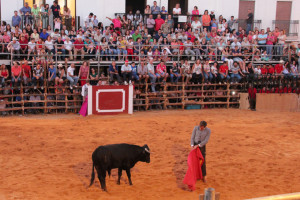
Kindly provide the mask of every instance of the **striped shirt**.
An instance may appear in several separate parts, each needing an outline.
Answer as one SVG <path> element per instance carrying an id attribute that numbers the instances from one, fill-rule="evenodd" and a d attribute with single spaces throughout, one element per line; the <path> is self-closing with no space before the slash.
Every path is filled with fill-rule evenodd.
<path id="1" fill-rule="evenodd" d="M 211 130 L 208 128 L 207 127 L 202 130 L 201 131 L 199 126 L 195 126 L 191 137 L 191 146 L 194 146 L 195 144 L 199 144 L 200 147 L 202 147 L 206 145 L 207 144 L 211 134 Z"/>

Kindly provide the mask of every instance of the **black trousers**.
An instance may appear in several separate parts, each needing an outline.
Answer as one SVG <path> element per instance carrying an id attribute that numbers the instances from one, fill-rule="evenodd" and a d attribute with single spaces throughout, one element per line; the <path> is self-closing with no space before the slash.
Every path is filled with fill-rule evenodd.
<path id="1" fill-rule="evenodd" d="M 199 147 L 202 155 L 204 159 L 203 166 L 202 164 L 201 169 L 203 177 L 206 176 L 206 146 L 204 145 L 203 147 Z M 193 145 L 197 145 L 199 144 L 195 144 Z"/>

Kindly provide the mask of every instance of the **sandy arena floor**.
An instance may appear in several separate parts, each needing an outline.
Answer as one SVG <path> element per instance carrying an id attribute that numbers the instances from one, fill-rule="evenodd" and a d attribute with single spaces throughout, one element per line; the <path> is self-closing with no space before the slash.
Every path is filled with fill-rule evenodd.
<path id="1" fill-rule="evenodd" d="M 182 111 L 144 112 L 136 113 L 132 116 L 123 115 L 115 116 L 93 116 L 85 118 L 75 115 L 59 115 L 0 118 L 0 200 L 5 199 L 39 200 L 48 199 L 70 199 L 74 200 L 115 199 L 198 199 L 198 195 L 203 192 L 206 187 L 212 187 L 221 193 L 221 200 L 232 200 L 295 192 L 300 192 L 300 113 L 265 113 L 235 110 L 198 110 L 194 111 Z M 141 145 L 147 143 L 153 153 L 150 164 L 139 162 L 132 170 L 133 187 L 128 185 L 126 173 L 124 171 L 120 186 L 116 184 L 117 172 L 113 170 L 113 176 L 107 180 L 108 193 L 101 191 L 98 179 L 92 187 L 88 188 L 92 166 L 91 155 L 95 148 L 100 145 L 123 142 Z M 190 148 L 190 138 L 194 125 L 198 124 L 200 120 L 207 120 L 208 124 L 212 131 L 212 135 L 207 146 L 207 157 L 208 183 L 197 182 L 197 190 L 193 192 L 188 191 L 182 183 L 187 167 L 186 159 Z"/>

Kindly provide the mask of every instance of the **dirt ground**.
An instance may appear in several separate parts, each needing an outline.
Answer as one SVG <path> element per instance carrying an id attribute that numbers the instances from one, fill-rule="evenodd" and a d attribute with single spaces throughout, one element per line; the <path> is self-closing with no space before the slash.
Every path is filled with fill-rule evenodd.
<path id="1" fill-rule="evenodd" d="M 165 111 L 140 112 L 130 116 L 126 115 L 112 116 L 94 116 L 83 118 L 77 115 L 58 115 L 0 118 L 0 199 L 24 199 L 28 200 L 61 199 L 83 200 L 106 199 L 196 199 L 208 187 L 212 187 L 221 193 L 221 200 L 234 200 L 286 193 L 300 192 L 300 113 L 268 113 L 234 110 L 224 110 Z M 127 177 L 124 171 L 120 185 L 116 185 L 117 173 L 114 169 L 111 177 L 107 179 L 108 193 L 101 191 L 98 178 L 92 187 L 88 188 L 92 166 L 91 157 L 92 152 L 100 145 L 125 142 L 140 145 L 148 144 L 153 153 L 149 164 L 139 162 L 132 170 L 133 187 L 128 185 Z M 198 124 L 200 120 L 206 120 L 212 131 L 211 137 L 207 147 L 207 185 L 198 180 L 195 192 L 190 192 L 182 183 L 187 167 L 186 159 L 190 149 L 190 137 L 194 126 Z"/>

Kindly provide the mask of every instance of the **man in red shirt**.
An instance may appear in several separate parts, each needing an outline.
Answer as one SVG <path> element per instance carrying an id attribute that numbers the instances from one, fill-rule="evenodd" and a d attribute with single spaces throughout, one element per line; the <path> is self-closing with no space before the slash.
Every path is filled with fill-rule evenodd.
<path id="1" fill-rule="evenodd" d="M 20 45 L 21 49 L 20 47 L 21 53 L 22 54 L 27 54 L 28 44 L 28 40 L 24 37 L 26 36 L 22 35 L 20 40 L 19 41 Z"/>
<path id="2" fill-rule="evenodd" d="M 162 24 L 166 23 L 165 22 L 161 17 L 161 16 L 159 13 L 157 16 L 157 19 L 155 19 L 155 31 L 157 31 L 161 28 Z"/>
<path id="3" fill-rule="evenodd" d="M 280 93 L 280 94 L 284 93 L 284 88 L 283 90 L 282 85 L 281 85 L 275 89 L 275 93 Z"/>
<path id="4" fill-rule="evenodd" d="M 272 65 L 268 65 L 267 70 L 268 68 L 268 74 L 269 74 L 273 75 L 275 72 L 275 71 Z"/>
<path id="5" fill-rule="evenodd" d="M 264 76 L 266 76 L 268 72 L 268 70 L 265 64 L 264 64 L 262 68 L 261 69 L 261 74 Z"/>
<path id="6" fill-rule="evenodd" d="M 249 99 L 250 109 L 253 111 L 255 111 L 256 103 L 256 95 L 257 91 L 256 88 L 254 88 L 252 84 L 250 84 L 248 90 Z"/>
<path id="7" fill-rule="evenodd" d="M 283 64 L 281 63 L 279 63 L 275 65 L 275 71 L 276 75 L 281 75 L 283 70 Z"/>
<path id="8" fill-rule="evenodd" d="M 156 70 L 156 76 L 159 83 L 163 78 L 164 83 L 165 83 L 168 76 L 169 75 L 166 70 L 166 65 L 164 65 L 164 61 L 161 61 L 160 64 L 157 65 Z"/>
<path id="9" fill-rule="evenodd" d="M 27 60 L 25 60 L 22 66 L 23 80 L 25 85 L 27 85 L 31 80 L 31 68 L 28 64 Z"/>
<path id="10" fill-rule="evenodd" d="M 228 65 L 226 60 L 223 64 L 223 65 L 220 66 L 219 71 L 219 75 L 220 81 L 224 81 L 225 78 L 227 81 L 231 78 L 230 77 L 228 74 L 228 68 L 229 70 Z"/>
<path id="11" fill-rule="evenodd" d="M 74 46 L 74 58 L 76 61 L 77 57 L 77 52 L 80 52 L 81 54 L 81 58 L 83 61 L 84 57 L 84 53 L 85 55 L 84 48 L 84 43 L 81 37 L 78 37 L 76 41 L 75 39 Z"/>

